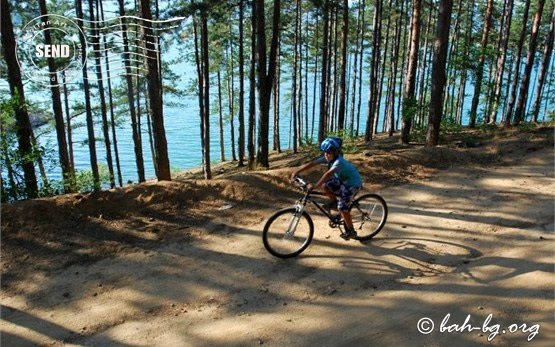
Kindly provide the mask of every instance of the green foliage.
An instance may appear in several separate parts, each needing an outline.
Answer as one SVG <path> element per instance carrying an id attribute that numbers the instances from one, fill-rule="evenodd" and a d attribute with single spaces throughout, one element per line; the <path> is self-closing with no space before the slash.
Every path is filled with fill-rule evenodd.
<path id="1" fill-rule="evenodd" d="M 457 122 L 454 118 L 450 117 L 444 119 L 443 120 L 442 118 L 440 130 L 441 133 L 450 134 L 455 134 L 459 133 L 463 130 L 463 126 Z"/>
<path id="2" fill-rule="evenodd" d="M 300 147 L 303 152 L 307 152 L 311 157 L 316 157 L 320 155 L 320 150 L 318 145 L 319 144 L 315 142 L 313 138 L 309 137 L 304 137 L 302 143 Z"/>
<path id="3" fill-rule="evenodd" d="M 419 107 L 418 100 L 415 98 L 403 98 L 403 103 L 402 116 L 404 120 L 414 119 L 417 114 L 418 113 L 420 108 Z"/>
<path id="4" fill-rule="evenodd" d="M 444 139 L 444 136 L 449 135 L 458 134 L 462 132 L 464 128 L 455 119 L 451 117 L 446 118 L 442 119 L 440 127 L 440 138 Z M 411 133 L 411 140 L 417 142 L 426 142 L 427 132 L 427 124 L 423 124 L 421 125 L 416 125 L 412 128 Z"/>
<path id="5" fill-rule="evenodd" d="M 0 99 L 0 175 L 2 175 L 1 185 L 2 195 L 2 201 L 8 201 L 27 198 L 26 187 L 22 170 L 22 164 L 30 162 L 35 163 L 41 154 L 41 148 L 32 148 L 31 152 L 27 153 L 22 153 L 19 149 L 17 137 L 17 128 L 15 118 L 15 113 L 17 109 L 27 107 L 27 105 L 21 103 L 20 97 L 12 97 L 8 99 L 4 98 Z"/>
<path id="6" fill-rule="evenodd" d="M 356 153 L 358 149 L 357 144 L 358 139 L 356 136 L 352 135 L 350 131 L 348 130 L 339 130 L 341 131 L 332 132 L 328 132 L 325 137 L 338 137 L 342 139 L 343 141 L 342 148 L 342 152 L 345 153 Z"/>
<path id="7" fill-rule="evenodd" d="M 529 132 L 534 130 L 538 127 L 537 126 L 535 123 L 531 122 L 521 122 L 518 127 L 523 131 L 525 132 Z"/>
<path id="8" fill-rule="evenodd" d="M 94 179 L 93 175 L 92 170 L 76 170 L 74 179 L 68 178 L 69 183 L 76 191 L 81 193 L 90 192 L 94 191 L 95 187 Z M 98 163 L 100 185 L 105 186 L 109 185 L 110 181 L 110 176 L 108 168 L 105 164 Z M 54 194 L 60 194 L 63 190 L 63 181 L 56 181 L 51 184 L 55 189 Z"/>

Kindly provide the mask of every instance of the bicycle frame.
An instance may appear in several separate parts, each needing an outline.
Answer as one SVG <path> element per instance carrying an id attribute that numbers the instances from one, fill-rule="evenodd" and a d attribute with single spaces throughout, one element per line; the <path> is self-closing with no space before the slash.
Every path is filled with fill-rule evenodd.
<path id="1" fill-rule="evenodd" d="M 323 206 L 311 198 L 311 196 L 323 196 L 327 197 L 324 193 L 316 191 L 311 191 L 313 192 L 306 192 L 304 196 L 300 200 L 301 204 L 302 203 L 303 207 L 306 206 L 307 202 L 310 202 L 318 208 L 330 221 L 334 221 L 334 216 L 325 209 L 322 207 Z"/>
<path id="2" fill-rule="evenodd" d="M 297 212 L 301 212 L 304 208 L 306 206 L 307 202 L 311 202 L 313 204 L 328 218 L 331 223 L 338 224 L 333 215 L 325 209 L 317 202 L 312 199 L 311 196 L 322 196 L 327 197 L 327 195 L 322 192 L 316 191 L 306 191 L 307 184 L 304 180 L 297 176 L 296 175 L 295 179 L 302 189 L 305 195 L 297 201 L 302 204 L 303 207 Z"/>

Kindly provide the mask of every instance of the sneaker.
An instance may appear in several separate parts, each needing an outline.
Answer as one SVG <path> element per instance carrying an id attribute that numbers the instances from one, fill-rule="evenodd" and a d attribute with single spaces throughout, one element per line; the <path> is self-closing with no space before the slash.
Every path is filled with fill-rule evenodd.
<path id="1" fill-rule="evenodd" d="M 340 234 L 340 237 L 344 239 L 345 240 L 349 240 L 349 239 L 357 237 L 357 234 L 355 230 L 351 228 L 352 229 L 346 228 L 345 231 Z"/>

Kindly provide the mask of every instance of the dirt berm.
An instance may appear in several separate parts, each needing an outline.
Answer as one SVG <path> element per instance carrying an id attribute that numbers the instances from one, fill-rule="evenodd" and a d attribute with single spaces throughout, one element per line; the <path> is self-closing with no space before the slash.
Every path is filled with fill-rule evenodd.
<path id="1" fill-rule="evenodd" d="M 311 345 L 434 346 L 505 345 L 550 346 L 555 339 L 553 243 L 555 198 L 553 126 L 524 130 L 511 129 L 469 130 L 450 136 L 437 148 L 398 145 L 398 138 L 377 138 L 371 145 L 358 144 L 359 151 L 345 155 L 358 166 L 365 179 L 365 191 L 376 191 L 388 201 L 389 219 L 383 231 L 369 243 L 342 240 L 313 209 L 316 232 L 311 246 L 296 259 L 283 260 L 272 257 L 262 246 L 261 229 L 272 212 L 293 203 L 299 194 L 288 180 L 289 168 L 308 160 L 310 153 L 273 154 L 271 170 L 247 172 L 231 163 L 215 166 L 216 179 L 205 181 L 198 169 L 177 175 L 172 182 L 152 182 L 96 193 L 66 195 L 1 205 L 1 346 L 56 345 L 104 346 L 178 346 Z"/>

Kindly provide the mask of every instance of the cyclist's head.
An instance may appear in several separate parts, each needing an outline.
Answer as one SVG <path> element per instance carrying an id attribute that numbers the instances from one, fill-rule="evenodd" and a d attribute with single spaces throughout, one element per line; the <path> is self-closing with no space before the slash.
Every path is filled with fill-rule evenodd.
<path id="1" fill-rule="evenodd" d="M 342 144 L 342 142 L 341 138 L 335 137 L 328 137 L 321 142 L 320 149 L 325 153 L 331 153 L 337 156 L 340 152 Z"/>

